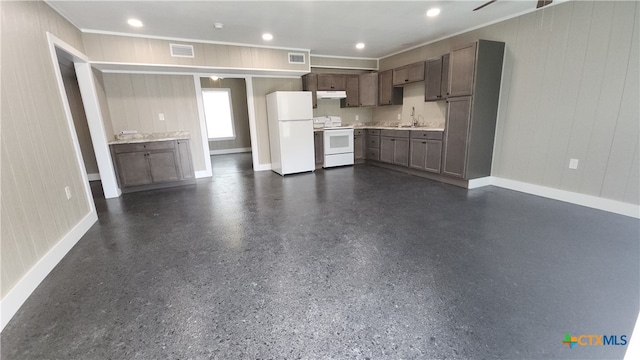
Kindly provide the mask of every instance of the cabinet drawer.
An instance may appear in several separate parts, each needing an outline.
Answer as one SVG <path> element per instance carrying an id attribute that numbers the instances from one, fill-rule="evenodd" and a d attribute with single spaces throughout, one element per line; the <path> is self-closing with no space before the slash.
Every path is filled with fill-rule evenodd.
<path id="1" fill-rule="evenodd" d="M 367 151 L 366 156 L 367 160 L 372 160 L 379 161 L 380 159 L 380 150 L 376 148 L 368 148 Z"/>
<path id="2" fill-rule="evenodd" d="M 384 136 L 398 138 L 409 138 L 410 131 L 408 130 L 392 130 L 384 129 L 382 130 L 381 131 L 381 136 Z"/>
<path id="3" fill-rule="evenodd" d="M 362 135 L 364 134 L 364 130 L 362 129 L 354 129 L 354 136 L 358 135 Z"/>
<path id="4" fill-rule="evenodd" d="M 379 148 L 380 146 L 380 137 L 378 136 L 369 136 L 367 139 L 367 147 L 370 148 Z"/>
<path id="5" fill-rule="evenodd" d="M 380 134 L 380 130 L 378 129 L 367 129 L 367 135 L 372 136 L 379 136 Z"/>
<path id="6" fill-rule="evenodd" d="M 115 153 L 140 152 L 153 150 L 175 149 L 175 141 L 171 141 L 167 141 L 149 142 L 142 143 L 122 144 L 113 145 Z"/>
<path id="7" fill-rule="evenodd" d="M 418 139 L 437 140 L 442 140 L 443 136 L 443 132 L 441 131 L 411 131 L 411 138 L 414 139 Z"/>

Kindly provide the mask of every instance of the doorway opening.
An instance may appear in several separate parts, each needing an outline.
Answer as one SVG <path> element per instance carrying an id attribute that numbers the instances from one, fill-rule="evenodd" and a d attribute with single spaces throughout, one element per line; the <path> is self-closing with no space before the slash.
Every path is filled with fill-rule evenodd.
<path id="1" fill-rule="evenodd" d="M 90 208 L 95 212 L 95 205 L 89 181 L 89 173 L 92 179 L 97 179 L 95 173 L 89 171 L 96 170 L 90 166 L 86 166 L 80 141 L 81 135 L 76 127 L 81 128 L 86 121 L 91 142 L 85 141 L 85 151 L 89 163 L 95 159 L 103 193 L 105 198 L 115 198 L 121 195 L 114 171 L 106 135 L 103 124 L 102 116 L 92 68 L 87 57 L 76 49 L 52 34 L 47 32 L 50 55 L 69 129 L 74 145 L 77 163 L 81 170 L 85 184 L 84 188 Z M 63 78 L 63 68 L 69 69 L 67 78 L 71 81 L 71 68 L 75 69 L 75 80 L 69 82 L 67 87 Z M 75 97 L 76 93 L 80 94 L 81 104 Z M 73 93 L 74 97 L 70 102 L 69 93 Z M 76 108 L 72 112 L 72 104 Z M 72 84 L 78 85 L 77 90 Z M 78 127 L 75 120 L 78 119 Z M 73 116 L 74 111 L 77 116 Z M 93 152 L 93 156 L 88 155 Z"/>
<path id="2" fill-rule="evenodd" d="M 94 199 L 99 198 L 104 198 L 104 194 L 101 184 L 97 185 L 100 180 L 100 176 L 91 136 L 84 106 L 72 56 L 56 47 L 56 53 L 59 69 L 62 79 L 67 100 L 73 121 L 76 134 L 80 148 L 85 170 L 87 177 L 91 184 L 90 188 Z"/>
<path id="3" fill-rule="evenodd" d="M 210 159 L 212 166 L 212 176 L 233 172 L 252 171 L 251 159 L 252 153 L 246 82 L 245 78 L 222 78 L 213 76 L 199 78 L 206 125 Z"/>

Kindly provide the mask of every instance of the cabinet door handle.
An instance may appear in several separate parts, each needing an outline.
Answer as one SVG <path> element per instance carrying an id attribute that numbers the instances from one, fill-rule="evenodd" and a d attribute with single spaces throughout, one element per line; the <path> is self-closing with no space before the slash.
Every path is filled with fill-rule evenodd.
<path id="1" fill-rule="evenodd" d="M 423 144 L 426 144 L 426 141 L 422 141 Z"/>

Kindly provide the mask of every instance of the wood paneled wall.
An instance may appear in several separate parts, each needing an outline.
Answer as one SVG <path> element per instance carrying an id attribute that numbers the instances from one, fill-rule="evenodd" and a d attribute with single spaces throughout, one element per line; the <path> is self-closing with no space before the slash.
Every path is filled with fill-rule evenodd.
<path id="1" fill-rule="evenodd" d="M 441 55 L 456 47 L 480 39 L 503 41 L 506 47 L 492 174 L 498 177 L 636 204 L 640 203 L 639 156 L 640 123 L 638 106 L 639 90 L 639 3 L 635 1 L 571 1 L 531 13 L 380 60 L 380 69 L 387 69 Z M 578 170 L 569 170 L 568 165 L 571 158 L 580 160 Z"/>
<path id="2" fill-rule="evenodd" d="M 201 77 L 201 86 L 203 89 L 210 88 L 226 88 L 230 89 L 235 133 L 236 137 L 232 140 L 210 141 L 209 146 L 210 150 L 223 150 L 230 149 L 251 148 L 251 142 L 249 124 L 249 120 L 247 102 L 247 97 L 245 79 L 233 79 L 223 78 L 215 81 L 208 77 Z"/>
<path id="3" fill-rule="evenodd" d="M 378 61 L 375 59 L 364 59 L 350 58 L 328 57 L 323 56 L 321 57 L 311 55 L 311 67 L 328 68 L 336 67 L 343 68 L 362 69 L 377 70 L 378 66 Z"/>
<path id="4" fill-rule="evenodd" d="M 103 62 L 117 62 L 128 63 L 196 66 L 237 69 L 276 70 L 309 71 L 309 51 L 286 50 L 240 46 L 198 43 L 181 41 L 174 41 L 124 36 L 83 33 L 86 53 L 92 61 Z M 170 56 L 170 46 L 173 43 L 193 45 L 195 58 L 175 57 Z M 305 64 L 289 64 L 288 52 L 305 54 Z"/>
<path id="5" fill-rule="evenodd" d="M 1 61 L 1 107 L 2 129 L 0 137 L 1 151 L 1 234 L 0 238 L 1 256 L 1 281 L 0 296 L 4 297 L 26 273 L 90 212 L 83 182 L 80 165 L 77 161 L 72 139 L 55 75 L 57 64 L 51 60 L 45 31 L 52 33 L 82 52 L 83 48 L 80 32 L 42 1 L 0 2 L 1 19 L 0 23 L 2 48 Z M 65 186 L 69 186 L 73 197 L 67 201 L 64 190 Z"/>
<path id="6" fill-rule="evenodd" d="M 270 164 L 271 160 L 270 155 L 269 135 L 267 118 L 266 101 L 266 95 L 275 91 L 302 91 L 302 82 L 300 78 L 252 78 L 255 110 L 258 154 L 258 163 L 261 165 Z"/>
<path id="7" fill-rule="evenodd" d="M 136 130 L 140 133 L 148 133 L 178 131 L 190 131 L 191 138 L 190 144 L 195 171 L 201 171 L 206 169 L 198 109 L 197 104 L 193 76 L 175 75 L 140 74 L 126 74 L 104 73 L 103 78 L 114 136 L 124 130 Z M 159 120 L 159 113 L 164 114 L 165 121 Z"/>

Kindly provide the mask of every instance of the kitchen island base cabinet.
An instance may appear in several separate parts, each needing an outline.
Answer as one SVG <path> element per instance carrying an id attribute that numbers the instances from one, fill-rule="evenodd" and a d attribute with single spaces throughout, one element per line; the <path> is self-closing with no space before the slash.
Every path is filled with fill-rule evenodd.
<path id="1" fill-rule="evenodd" d="M 138 143 L 112 144 L 111 150 L 119 185 L 125 193 L 187 184 L 195 181 L 189 145 L 189 140 L 168 140 L 166 141 L 158 141 Z"/>

